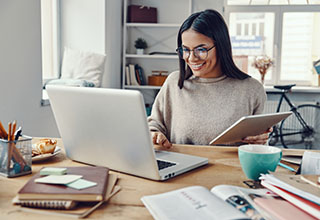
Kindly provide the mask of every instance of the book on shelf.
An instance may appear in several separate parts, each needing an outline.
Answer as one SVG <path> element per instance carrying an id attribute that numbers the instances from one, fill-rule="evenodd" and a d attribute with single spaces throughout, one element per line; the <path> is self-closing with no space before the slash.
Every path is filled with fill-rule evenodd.
<path id="1" fill-rule="evenodd" d="M 139 85 L 142 85 L 142 83 L 139 73 L 138 68 L 137 70 L 138 64 L 135 64 L 135 74 L 137 81 Z"/>
<path id="2" fill-rule="evenodd" d="M 126 85 L 131 85 L 130 74 L 129 66 L 127 65 L 125 68 L 125 75 L 126 73 L 125 77 L 125 81 Z"/>
<path id="3" fill-rule="evenodd" d="M 91 202 L 86 202 L 67 200 L 19 200 L 17 195 L 13 200 L 13 204 L 21 206 L 20 210 L 22 211 L 42 214 L 51 215 L 72 217 L 79 218 L 85 218 L 95 210 L 107 201 L 115 194 L 120 191 L 121 187 L 116 185 L 117 179 L 117 175 L 111 173 L 108 178 L 107 189 L 104 198 L 105 199 L 101 201 Z"/>
<path id="4" fill-rule="evenodd" d="M 136 75 L 138 79 L 139 84 L 142 85 L 146 85 L 146 79 L 145 79 L 142 67 L 137 64 L 135 66 Z"/>
<path id="5" fill-rule="evenodd" d="M 87 188 L 80 190 L 69 187 L 65 185 L 47 184 L 37 183 L 34 181 L 41 176 L 39 172 L 32 177 L 30 179 L 18 192 L 18 200 L 61 200 L 84 201 L 103 201 L 107 187 L 109 169 L 104 167 L 96 167 L 82 166 L 80 167 L 67 167 L 67 174 L 83 175 L 83 179 L 97 183 L 97 185 Z"/>
<path id="6" fill-rule="evenodd" d="M 135 65 L 133 64 L 129 64 L 129 68 L 130 78 L 131 85 L 138 86 L 139 84 L 136 77 Z"/>
<path id="7" fill-rule="evenodd" d="M 265 219 L 271 219 L 269 214 L 255 204 L 252 199 L 256 197 L 260 197 L 268 199 L 273 199 L 273 193 L 266 189 L 251 189 L 228 185 L 218 185 L 209 190 L 202 186 L 192 186 L 179 189 L 164 193 L 153 195 L 143 196 L 141 199 L 143 203 L 155 219 L 204 219 Z"/>

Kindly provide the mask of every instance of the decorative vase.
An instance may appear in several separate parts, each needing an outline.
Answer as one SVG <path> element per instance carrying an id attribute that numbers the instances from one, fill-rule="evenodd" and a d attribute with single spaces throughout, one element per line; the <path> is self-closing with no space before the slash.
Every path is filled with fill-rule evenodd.
<path id="1" fill-rule="evenodd" d="M 136 54 L 139 55 L 143 55 L 144 53 L 144 49 L 140 48 L 136 48 Z"/>
<path id="2" fill-rule="evenodd" d="M 265 73 L 266 75 L 267 69 L 265 68 L 259 68 L 259 72 L 261 77 L 261 84 L 264 85 Z"/>
<path id="3" fill-rule="evenodd" d="M 259 71 L 261 78 L 261 84 L 264 84 L 265 74 L 266 74 L 268 69 L 273 65 L 273 62 L 271 58 L 265 55 L 263 56 L 256 57 L 252 65 L 253 66 Z"/>

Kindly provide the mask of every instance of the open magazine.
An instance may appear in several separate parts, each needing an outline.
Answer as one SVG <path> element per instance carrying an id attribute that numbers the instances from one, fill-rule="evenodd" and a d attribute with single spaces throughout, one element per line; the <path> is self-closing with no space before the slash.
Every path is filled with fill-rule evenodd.
<path id="1" fill-rule="evenodd" d="M 275 195 L 266 189 L 251 189 L 228 185 L 219 185 L 214 187 L 210 191 L 206 188 L 201 186 L 193 186 L 180 189 L 160 194 L 145 196 L 141 198 L 142 201 L 152 215 L 156 220 L 175 219 L 196 219 L 207 220 L 238 219 L 253 219 L 257 220 L 268 219 L 272 219 L 269 215 L 251 201 L 257 197 L 267 198 Z"/>

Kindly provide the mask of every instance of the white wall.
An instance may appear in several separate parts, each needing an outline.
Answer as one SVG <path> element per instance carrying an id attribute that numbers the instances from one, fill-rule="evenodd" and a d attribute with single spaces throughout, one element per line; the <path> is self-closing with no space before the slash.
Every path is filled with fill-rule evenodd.
<path id="1" fill-rule="evenodd" d="M 35 136 L 47 136 L 58 137 L 59 135 L 53 115 L 50 106 L 40 106 L 42 94 L 41 59 L 40 0 L 0 0 L 0 119 L 5 126 L 10 121 L 17 120 L 18 124 L 22 126 L 24 134 Z M 116 87 L 120 86 L 120 57 L 121 33 L 117 32 L 117 29 L 121 30 L 121 18 L 121 0 L 77 0 L 77 6 L 73 0 L 63 0 L 62 2 L 74 3 L 74 9 L 87 14 L 87 18 L 82 20 L 72 20 L 68 21 L 68 31 L 73 30 L 65 41 L 73 45 L 79 45 L 86 49 L 91 49 L 97 52 L 103 52 L 107 54 L 107 63 L 110 65 L 105 69 L 108 76 L 103 78 L 105 87 Z M 119 53 L 113 56 L 114 60 L 109 60 L 111 51 L 119 48 Z M 112 26 L 105 28 L 109 23 L 120 26 L 112 30 Z M 81 4 L 86 4 L 86 12 L 80 9 Z M 73 10 L 68 13 L 76 13 Z M 80 27 L 86 27 L 85 31 Z"/>
<path id="2" fill-rule="evenodd" d="M 105 0 L 60 0 L 61 20 L 61 45 L 62 53 L 65 46 L 82 50 L 87 50 L 99 53 L 105 53 Z"/>
<path id="3" fill-rule="evenodd" d="M 106 53 L 107 57 L 105 69 L 105 74 L 102 80 L 102 86 L 104 87 L 121 88 L 121 64 L 122 56 L 121 58 L 122 44 L 122 1 L 118 0 L 106 0 L 106 15 L 107 15 L 105 28 L 106 42 Z"/>
<path id="4" fill-rule="evenodd" d="M 32 136 L 58 136 L 58 131 L 50 107 L 41 107 L 40 103 L 42 94 L 41 65 L 41 43 L 40 20 L 40 0 L 30 0 L 26 1 L 18 0 L 1 0 L 0 3 L 0 101 L 0 119 L 5 126 L 10 121 L 17 120 L 18 125 L 23 126 L 23 133 Z"/>
<path id="5" fill-rule="evenodd" d="M 122 1 L 118 0 L 62 0 L 60 4 L 61 14 L 61 54 L 63 54 L 63 48 L 66 47 L 99 53 L 107 55 L 105 66 L 105 71 L 102 80 L 102 87 L 107 87 L 120 88 L 121 74 L 120 75 L 121 65 L 121 37 Z"/>

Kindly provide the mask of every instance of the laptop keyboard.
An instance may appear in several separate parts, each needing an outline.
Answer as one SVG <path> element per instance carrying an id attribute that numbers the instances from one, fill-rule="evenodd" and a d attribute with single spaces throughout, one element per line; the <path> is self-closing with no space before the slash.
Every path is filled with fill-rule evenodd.
<path id="1" fill-rule="evenodd" d="M 176 165 L 176 163 L 173 163 L 165 161 L 157 160 L 158 165 L 158 169 L 161 170 L 165 168 L 166 168 Z"/>

